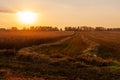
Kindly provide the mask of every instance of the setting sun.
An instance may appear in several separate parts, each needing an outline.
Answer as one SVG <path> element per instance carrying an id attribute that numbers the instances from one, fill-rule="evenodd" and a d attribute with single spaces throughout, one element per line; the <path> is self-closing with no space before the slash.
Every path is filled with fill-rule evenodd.
<path id="1" fill-rule="evenodd" d="M 36 13 L 28 11 L 24 11 L 22 12 L 17 12 L 18 17 L 21 22 L 27 24 L 31 24 L 35 22 L 36 20 L 36 16 L 37 18 Z"/>

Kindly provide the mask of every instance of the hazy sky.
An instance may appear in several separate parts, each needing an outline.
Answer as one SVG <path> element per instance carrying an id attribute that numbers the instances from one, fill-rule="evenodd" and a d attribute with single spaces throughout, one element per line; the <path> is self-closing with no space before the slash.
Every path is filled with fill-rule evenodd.
<path id="1" fill-rule="evenodd" d="M 64 26 L 79 26 L 83 25 L 92 26 L 97 26 L 114 27 L 120 27 L 120 0 L 0 0 L 0 27 L 3 26 L 11 27 L 12 26 L 21 26 L 25 24 L 19 22 L 16 15 L 16 12 L 23 10 L 27 10 L 35 12 L 39 14 L 37 22 L 36 21 L 35 25 L 46 25 L 63 27 Z"/>

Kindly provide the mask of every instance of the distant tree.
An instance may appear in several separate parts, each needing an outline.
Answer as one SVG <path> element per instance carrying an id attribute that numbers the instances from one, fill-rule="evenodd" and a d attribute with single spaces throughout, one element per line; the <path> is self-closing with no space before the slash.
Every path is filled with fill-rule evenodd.
<path id="1" fill-rule="evenodd" d="M 61 27 L 60 30 L 61 31 L 63 31 Z"/>
<path id="2" fill-rule="evenodd" d="M 16 31 L 19 29 L 16 27 L 12 27 L 11 30 Z"/>
<path id="3" fill-rule="evenodd" d="M 0 31 L 6 31 L 6 29 L 4 28 L 0 28 Z"/>
<path id="4" fill-rule="evenodd" d="M 95 30 L 98 31 L 104 31 L 107 30 L 103 27 L 96 27 Z"/>
<path id="5" fill-rule="evenodd" d="M 32 26 L 31 25 L 30 30 L 35 30 L 35 28 L 36 27 Z"/>

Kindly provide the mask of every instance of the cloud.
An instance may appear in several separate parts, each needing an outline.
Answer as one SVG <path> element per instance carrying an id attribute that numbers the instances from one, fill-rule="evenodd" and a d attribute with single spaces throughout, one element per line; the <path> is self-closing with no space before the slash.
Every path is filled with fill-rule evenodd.
<path id="1" fill-rule="evenodd" d="M 7 9 L 0 9 L 0 13 L 15 13 L 15 11 Z"/>

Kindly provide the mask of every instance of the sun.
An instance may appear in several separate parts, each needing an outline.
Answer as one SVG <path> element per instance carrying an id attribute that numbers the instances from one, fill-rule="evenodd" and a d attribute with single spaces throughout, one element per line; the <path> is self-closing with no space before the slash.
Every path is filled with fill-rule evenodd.
<path id="1" fill-rule="evenodd" d="M 37 16 L 37 14 L 33 12 L 29 11 L 23 11 L 21 12 L 17 12 L 18 18 L 22 23 L 27 24 L 31 24 L 35 23 Z"/>

